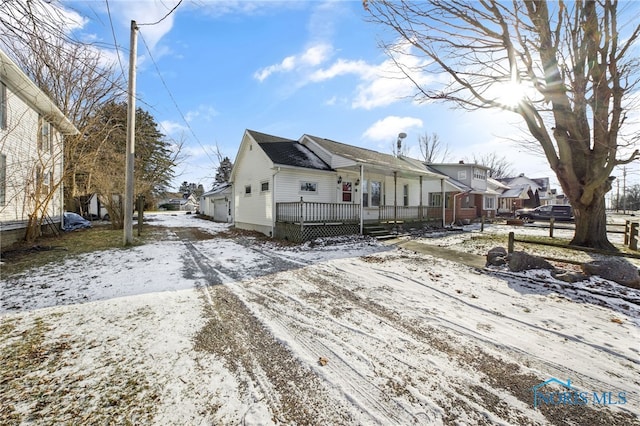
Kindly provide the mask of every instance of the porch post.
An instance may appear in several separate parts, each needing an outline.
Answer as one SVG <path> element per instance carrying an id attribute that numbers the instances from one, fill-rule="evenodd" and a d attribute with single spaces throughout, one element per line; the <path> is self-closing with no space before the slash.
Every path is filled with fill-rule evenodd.
<path id="1" fill-rule="evenodd" d="M 423 178 L 422 174 L 419 178 L 419 220 L 422 221 L 423 219 Z"/>
<path id="2" fill-rule="evenodd" d="M 360 168 L 360 235 L 364 234 L 363 233 L 363 197 L 364 177 L 363 166 L 361 163 Z"/>
<path id="3" fill-rule="evenodd" d="M 442 214 L 442 227 L 444 227 L 446 222 L 446 205 L 445 192 L 444 187 L 445 189 L 444 182 L 444 178 L 441 178 L 441 194 Z"/>
<path id="4" fill-rule="evenodd" d="M 397 227 L 397 171 L 394 171 L 394 227 Z"/>

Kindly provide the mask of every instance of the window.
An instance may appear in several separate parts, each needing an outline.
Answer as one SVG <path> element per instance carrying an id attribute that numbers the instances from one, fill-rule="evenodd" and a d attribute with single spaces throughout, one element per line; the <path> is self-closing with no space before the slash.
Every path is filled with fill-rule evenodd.
<path id="1" fill-rule="evenodd" d="M 409 207 L 409 186 L 410 185 L 406 184 L 403 187 L 403 206 L 407 207 L 408 205 Z"/>
<path id="2" fill-rule="evenodd" d="M 486 180 L 486 171 L 482 169 L 476 169 L 478 168 L 474 169 L 474 178 L 480 180 Z"/>
<path id="3" fill-rule="evenodd" d="M 317 191 L 317 183 L 313 182 L 307 182 L 304 181 L 300 182 L 300 191 L 303 192 L 309 192 L 316 193 Z"/>
<path id="4" fill-rule="evenodd" d="M 251 195 L 251 185 L 246 185 L 245 188 L 245 196 L 247 196 Z"/>
<path id="5" fill-rule="evenodd" d="M 466 170 L 459 170 L 457 174 L 457 179 L 460 180 L 466 180 L 466 175 L 467 177 Z"/>
<path id="6" fill-rule="evenodd" d="M 269 191 L 269 182 L 267 181 L 263 181 L 265 182 L 261 182 L 261 192 L 264 192 Z"/>
<path id="7" fill-rule="evenodd" d="M 442 194 L 440 193 L 429 193 L 429 206 L 432 207 L 441 207 L 442 205 Z"/>
<path id="8" fill-rule="evenodd" d="M 0 205 L 5 205 L 6 201 L 6 155 L 0 153 Z"/>
<path id="9" fill-rule="evenodd" d="M 381 182 L 376 181 L 372 181 L 371 184 L 371 206 L 374 207 L 378 207 L 380 206 L 381 196 L 381 189 L 382 185 Z"/>
<path id="10" fill-rule="evenodd" d="M 52 138 L 51 129 L 51 125 L 47 121 L 40 117 L 40 131 L 38 141 L 38 149 L 42 151 L 49 152 L 51 151 L 51 136 Z"/>
<path id="11" fill-rule="evenodd" d="M 0 129 L 7 129 L 7 96 L 6 85 L 0 82 Z"/>
<path id="12" fill-rule="evenodd" d="M 342 201 L 345 202 L 351 202 L 352 200 L 352 183 L 350 182 L 343 182 L 342 185 Z"/>
<path id="13" fill-rule="evenodd" d="M 368 207 L 369 205 L 369 193 L 368 182 L 367 180 L 363 180 L 362 191 L 362 199 L 363 207 Z"/>
<path id="14" fill-rule="evenodd" d="M 484 199 L 485 204 L 484 207 L 485 210 L 494 210 L 495 208 L 495 197 L 485 196 Z"/>

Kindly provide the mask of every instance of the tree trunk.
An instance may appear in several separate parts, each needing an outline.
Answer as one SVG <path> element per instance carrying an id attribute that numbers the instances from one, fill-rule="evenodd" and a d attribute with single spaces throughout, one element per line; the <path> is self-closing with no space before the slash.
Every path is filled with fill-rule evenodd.
<path id="1" fill-rule="evenodd" d="M 576 203 L 574 206 L 575 224 L 575 234 L 570 244 L 585 247 L 596 248 L 605 250 L 618 251 L 609 241 L 607 236 L 606 221 L 605 201 L 604 197 L 599 197 L 587 206 L 580 206 Z"/>

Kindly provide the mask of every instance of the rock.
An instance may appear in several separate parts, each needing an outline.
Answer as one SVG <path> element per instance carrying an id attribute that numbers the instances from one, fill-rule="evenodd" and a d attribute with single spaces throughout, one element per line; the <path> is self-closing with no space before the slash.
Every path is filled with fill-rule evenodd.
<path id="1" fill-rule="evenodd" d="M 500 266 L 506 264 L 507 250 L 503 247 L 498 246 L 493 248 L 489 250 L 486 256 L 487 262 L 486 260 L 486 265 Z"/>
<path id="2" fill-rule="evenodd" d="M 573 272 L 562 271 L 554 272 L 550 273 L 555 279 L 569 283 L 574 283 L 587 280 L 589 278 L 585 274 Z"/>
<path id="3" fill-rule="evenodd" d="M 527 270 L 536 269 L 545 269 L 552 270 L 556 268 L 545 260 L 539 257 L 531 255 L 527 253 L 518 251 L 512 253 L 507 259 L 509 269 L 514 272 L 519 272 Z"/>
<path id="4" fill-rule="evenodd" d="M 640 275 L 638 270 L 634 265 L 623 259 L 613 258 L 612 259 L 600 260 L 590 262 L 582 264 L 582 269 L 585 274 L 590 275 L 597 275 L 604 279 L 610 280 L 628 287 L 640 289 Z"/>

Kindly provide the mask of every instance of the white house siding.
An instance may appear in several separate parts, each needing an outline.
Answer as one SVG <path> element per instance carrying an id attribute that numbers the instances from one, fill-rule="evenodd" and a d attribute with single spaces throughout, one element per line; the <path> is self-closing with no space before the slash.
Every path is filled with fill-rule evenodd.
<path id="1" fill-rule="evenodd" d="M 0 207 L 0 220 L 5 231 L 15 227 L 24 227 L 33 204 L 31 197 L 35 188 L 36 178 L 36 166 L 40 163 L 43 174 L 48 179 L 53 178 L 49 185 L 59 181 L 62 175 L 62 136 L 51 126 L 52 138 L 51 151 L 47 152 L 38 150 L 39 113 L 6 87 L 7 111 L 7 125 L 5 129 L 0 129 L 0 153 L 6 157 L 5 196 L 4 202 Z M 48 206 L 47 214 L 59 221 L 62 215 L 62 188 L 61 184 Z"/>
<path id="2" fill-rule="evenodd" d="M 311 169 L 285 168 L 280 168 L 280 170 L 275 176 L 276 181 L 275 186 L 277 191 L 276 198 L 276 202 L 289 202 L 300 201 L 301 197 L 304 201 L 312 202 L 333 203 L 337 201 L 336 193 L 337 183 L 337 174 L 332 171 L 318 171 Z M 315 193 L 306 191 L 301 191 L 301 182 L 308 182 L 317 184 L 317 190 Z"/>
<path id="3" fill-rule="evenodd" d="M 236 160 L 238 166 L 235 170 L 233 186 L 234 216 L 235 226 L 241 229 L 254 230 L 264 233 L 268 235 L 272 228 L 272 199 L 273 181 L 272 176 L 274 172 L 273 164 L 257 143 L 246 135 L 243 141 L 241 150 Z M 261 182 L 269 182 L 269 191 L 261 191 Z M 246 185 L 251 185 L 251 195 L 245 194 Z"/>

